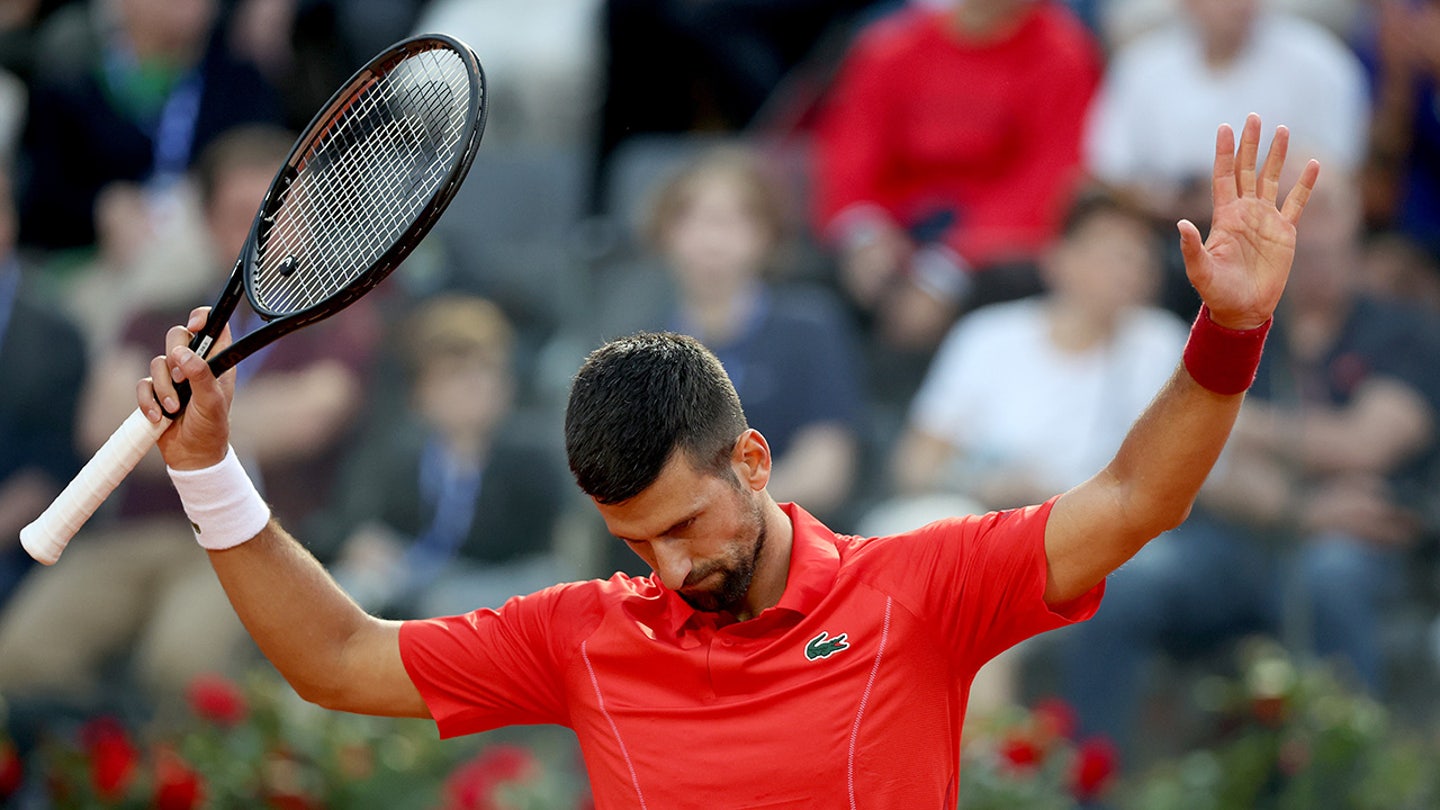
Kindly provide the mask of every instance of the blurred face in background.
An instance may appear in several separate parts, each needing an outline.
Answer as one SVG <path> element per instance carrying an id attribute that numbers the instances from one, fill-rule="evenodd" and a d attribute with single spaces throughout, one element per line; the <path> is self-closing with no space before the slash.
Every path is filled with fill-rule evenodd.
<path id="1" fill-rule="evenodd" d="M 139 58 L 171 59 L 186 62 L 197 57 L 205 42 L 218 11 L 218 0 L 116 0 L 119 23 Z"/>
<path id="2" fill-rule="evenodd" d="M 214 259 L 223 269 L 228 270 L 238 256 L 251 227 L 253 220 L 274 176 L 274 166 L 236 166 L 226 167 L 217 179 L 205 211 L 206 225 L 215 254 Z"/>
<path id="3" fill-rule="evenodd" d="M 1346 300 L 1356 291 L 1362 268 L 1360 241 L 1362 224 L 1361 193 L 1355 178 L 1337 169 L 1327 169 L 1325 181 L 1317 184 L 1307 203 L 1303 227 L 1297 229 L 1296 251 L 1285 297 L 1294 308 L 1322 307 Z M 1281 179 L 1281 189 L 1293 187 L 1294 173 Z M 1303 166 L 1306 161 L 1290 159 L 1286 165 Z M 1326 162 L 1322 157 L 1322 165 L 1333 166 L 1335 161 Z"/>
<path id="4" fill-rule="evenodd" d="M 1184 0 L 1184 9 L 1204 39 L 1208 51 L 1213 52 L 1231 53 L 1243 46 L 1260 11 L 1260 0 Z"/>
<path id="5" fill-rule="evenodd" d="M 1108 322 L 1127 309 L 1151 303 L 1157 294 L 1161 262 L 1156 233 L 1149 224 L 1134 215 L 1115 210 L 1100 210 L 1091 213 L 1060 241 L 1045 259 L 1043 270 L 1051 295 L 1063 301 L 1068 306 L 1079 308 L 1098 321 Z"/>
<path id="6" fill-rule="evenodd" d="M 418 379 L 415 391 L 416 408 L 427 423 L 446 436 L 457 437 L 486 437 L 492 434 L 509 412 L 513 387 L 509 367 L 501 358 L 473 351 L 443 353 L 427 359 Z"/>
<path id="7" fill-rule="evenodd" d="M 686 297 L 701 300 L 729 297 L 744 289 L 760 276 L 775 247 L 776 234 L 763 215 L 759 191 L 742 174 L 715 168 L 691 174 L 674 192 L 673 205 L 665 215 L 668 219 L 661 227 L 661 246 Z"/>

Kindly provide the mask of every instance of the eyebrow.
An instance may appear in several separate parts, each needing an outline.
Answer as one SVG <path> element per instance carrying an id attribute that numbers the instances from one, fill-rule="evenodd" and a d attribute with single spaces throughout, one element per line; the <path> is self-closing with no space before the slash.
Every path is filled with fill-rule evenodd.
<path id="1" fill-rule="evenodd" d="M 662 537 L 666 536 L 677 530 L 683 525 L 696 519 L 704 510 L 704 506 L 698 508 L 687 516 L 675 522 L 658 534 L 657 536 Z M 648 542 L 618 535 L 614 535 L 619 539 L 628 543 Z"/>

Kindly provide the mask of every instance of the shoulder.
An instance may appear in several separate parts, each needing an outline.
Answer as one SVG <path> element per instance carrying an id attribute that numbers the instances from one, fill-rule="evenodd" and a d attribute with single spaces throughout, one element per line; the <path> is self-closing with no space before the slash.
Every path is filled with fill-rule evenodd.
<path id="1" fill-rule="evenodd" d="M 871 22 L 860 31 L 851 49 L 853 55 L 869 60 L 888 61 L 897 59 L 907 54 L 918 44 L 937 35 L 942 29 L 943 18 L 941 12 L 918 5 L 907 4 L 899 9 L 886 14 Z"/>
<path id="2" fill-rule="evenodd" d="M 1316 54 L 1339 59 L 1358 59 L 1339 37 L 1319 23 L 1295 14 L 1272 11 L 1262 15 L 1257 26 L 1258 36 L 1264 47 L 1287 51 Z"/>
<path id="3" fill-rule="evenodd" d="M 1041 2 L 1036 4 L 1028 29 L 1034 37 L 1043 43 L 1048 53 L 1052 58 L 1100 62 L 1101 56 L 1099 43 L 1084 22 L 1065 4 L 1058 2 Z"/>
<path id="4" fill-rule="evenodd" d="M 802 334 L 814 334 L 812 330 L 820 329 L 828 333 L 847 331 L 850 325 L 841 301 L 832 290 L 813 284 L 800 283 L 779 285 L 771 289 L 771 309 L 770 318 L 773 323 L 798 331 Z"/>
<path id="5" fill-rule="evenodd" d="M 1044 304 L 1040 298 L 1027 298 L 1008 302 L 986 305 L 964 316 L 952 329 L 950 334 L 958 340 L 970 340 L 982 337 L 986 340 L 1001 339 L 1014 339 L 1031 336 L 1044 321 Z"/>
<path id="6" fill-rule="evenodd" d="M 1111 76 L 1129 76 L 1158 65 L 1179 64 L 1195 51 L 1196 41 L 1193 32 L 1182 23 L 1172 22 L 1142 35 L 1119 49 L 1111 58 L 1109 72 Z"/>
<path id="7" fill-rule="evenodd" d="M 1007 553 L 1025 548 L 1017 540 L 1041 536 L 1055 498 L 1044 503 L 1021 508 L 953 515 L 929 521 L 904 531 L 877 537 L 840 537 L 837 543 L 841 556 L 841 569 L 861 574 L 871 572 L 888 580 L 903 579 L 925 580 L 922 574 L 947 559 L 953 566 L 994 549 Z"/>
<path id="8" fill-rule="evenodd" d="M 1124 320 L 1123 328 L 1127 339 L 1147 344 L 1159 343 L 1167 348 L 1176 343 L 1183 344 L 1188 334 L 1188 326 L 1180 317 L 1173 312 L 1152 306 L 1135 307 Z"/>

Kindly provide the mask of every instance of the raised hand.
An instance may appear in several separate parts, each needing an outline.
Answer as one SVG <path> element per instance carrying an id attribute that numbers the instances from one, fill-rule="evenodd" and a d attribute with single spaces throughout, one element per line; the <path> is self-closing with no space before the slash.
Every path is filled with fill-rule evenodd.
<path id="1" fill-rule="evenodd" d="M 1258 327 L 1272 316 L 1287 282 L 1295 249 L 1297 224 L 1318 177 L 1319 163 L 1311 159 L 1281 205 L 1277 207 L 1277 196 L 1289 138 L 1288 128 L 1278 126 L 1262 168 L 1256 173 L 1261 126 L 1260 118 L 1253 113 L 1247 116 L 1237 152 L 1231 127 L 1222 124 L 1217 134 L 1212 185 L 1213 217 L 1209 235 L 1203 242 L 1196 226 L 1186 219 L 1178 223 L 1187 276 L 1209 309 L 1212 320 L 1221 326 L 1241 330 Z"/>
<path id="2" fill-rule="evenodd" d="M 150 421 L 158 423 L 161 418 L 161 405 L 172 414 L 179 406 L 175 383 L 184 380 L 191 384 L 192 399 L 184 412 L 159 438 L 157 443 L 167 464 L 174 469 L 199 469 L 213 465 L 224 457 L 228 446 L 229 426 L 229 406 L 234 390 L 234 369 L 218 379 L 212 374 L 207 363 L 187 346 L 193 335 L 203 329 L 210 310 L 209 306 L 192 310 L 186 325 L 172 327 L 166 334 L 166 353 L 151 360 L 151 376 L 137 383 L 137 404 Z M 230 333 L 227 325 L 212 351 L 222 351 L 230 342 Z"/>

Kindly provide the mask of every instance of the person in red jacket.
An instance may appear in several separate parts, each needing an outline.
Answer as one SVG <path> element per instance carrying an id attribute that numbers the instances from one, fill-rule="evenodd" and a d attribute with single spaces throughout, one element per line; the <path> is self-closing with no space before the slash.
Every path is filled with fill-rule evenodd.
<path id="1" fill-rule="evenodd" d="M 861 308 L 876 314 L 878 335 L 889 344 L 910 348 L 931 348 L 959 309 L 1040 289 L 1028 261 L 1055 236 L 1078 173 L 1084 117 L 1102 72 L 1102 55 L 1090 31 L 1064 4 L 1050 0 L 953 0 L 942 7 L 912 6 L 881 20 L 862 33 L 845 60 L 816 124 L 816 213 L 820 235 L 837 251 L 842 286 Z"/>

